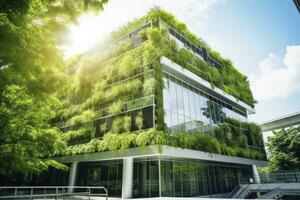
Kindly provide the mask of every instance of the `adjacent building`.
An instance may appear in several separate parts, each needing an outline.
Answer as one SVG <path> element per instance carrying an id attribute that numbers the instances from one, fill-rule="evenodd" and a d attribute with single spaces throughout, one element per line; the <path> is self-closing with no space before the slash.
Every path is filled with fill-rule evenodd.
<path id="1" fill-rule="evenodd" d="M 78 60 L 70 69 L 74 84 L 69 88 L 64 97 L 65 106 L 53 123 L 63 131 L 63 137 L 69 146 L 64 155 L 59 155 L 55 159 L 71 167 L 69 172 L 53 170 L 34 180 L 36 184 L 95 186 L 106 186 L 110 196 L 126 198 L 159 197 L 221 196 L 230 192 L 240 183 L 260 182 L 257 167 L 267 165 L 262 137 L 259 127 L 247 121 L 248 114 L 255 114 L 254 102 L 247 78 L 236 70 L 229 60 L 224 59 L 204 42 L 189 31 L 184 24 L 180 23 L 171 15 L 159 9 L 153 9 L 148 15 L 125 26 L 113 33 L 107 42 L 99 45 Z"/>
<path id="2" fill-rule="evenodd" d="M 263 132 L 267 132 L 279 130 L 287 128 L 292 128 L 290 127 L 296 126 L 300 124 L 300 112 L 296 112 L 288 115 L 286 115 L 266 121 L 260 124 L 260 126 Z"/>

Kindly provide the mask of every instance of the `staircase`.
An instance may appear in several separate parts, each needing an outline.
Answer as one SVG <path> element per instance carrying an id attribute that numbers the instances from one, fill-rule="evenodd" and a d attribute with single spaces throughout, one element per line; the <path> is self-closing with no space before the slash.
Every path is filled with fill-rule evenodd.
<path id="1" fill-rule="evenodd" d="M 240 185 L 239 187 L 240 189 L 230 198 L 237 199 L 243 199 L 251 193 L 250 186 L 250 184 L 245 184 L 247 185 Z"/>
<path id="2" fill-rule="evenodd" d="M 300 196 L 300 190 L 299 192 L 300 188 L 299 190 L 285 190 L 279 189 L 275 189 L 263 195 L 258 197 L 257 199 L 281 199 L 283 196 L 288 195 Z"/>
<path id="3" fill-rule="evenodd" d="M 279 199 L 286 195 L 288 195 L 299 196 L 299 200 L 300 198 L 300 183 L 273 183 L 271 184 L 253 184 L 239 185 L 239 187 L 229 194 L 228 198 L 239 199 L 244 199 L 248 197 L 251 193 L 258 193 L 256 194 L 262 193 L 266 193 L 256 198 L 259 199 Z"/>

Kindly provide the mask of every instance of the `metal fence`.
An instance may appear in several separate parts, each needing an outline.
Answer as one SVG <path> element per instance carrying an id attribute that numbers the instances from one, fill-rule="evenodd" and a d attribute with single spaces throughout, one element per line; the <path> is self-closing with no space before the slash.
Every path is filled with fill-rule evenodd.
<path id="1" fill-rule="evenodd" d="M 260 176 L 261 183 L 300 183 L 300 172 L 286 172 L 282 173 L 261 173 Z"/>
<path id="2" fill-rule="evenodd" d="M 29 200 L 36 199 L 63 199 L 73 197 L 86 197 L 89 199 L 92 197 L 103 197 L 107 200 L 108 196 L 108 190 L 104 187 L 91 187 L 71 186 L 22 186 L 18 187 L 0 187 L 0 199 L 31 199 Z"/>

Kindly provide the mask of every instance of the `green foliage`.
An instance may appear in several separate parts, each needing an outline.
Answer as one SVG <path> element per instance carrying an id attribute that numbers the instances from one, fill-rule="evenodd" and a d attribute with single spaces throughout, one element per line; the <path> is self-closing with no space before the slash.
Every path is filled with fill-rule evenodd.
<path id="1" fill-rule="evenodd" d="M 115 102 L 112 104 L 111 105 L 109 108 L 108 112 L 113 115 L 114 114 L 119 114 L 122 110 L 124 102 L 123 104 L 123 102 L 119 100 L 120 101 Z"/>
<path id="2" fill-rule="evenodd" d="M 65 104 L 62 118 L 67 118 L 69 122 L 74 124 L 83 122 L 82 118 L 87 115 L 91 121 L 104 113 L 108 115 L 114 115 L 111 129 L 107 131 L 107 124 L 103 124 L 100 129 L 107 132 L 101 140 L 93 139 L 84 144 L 69 146 L 64 155 L 71 155 L 101 151 L 115 151 L 133 147 L 152 145 L 167 145 L 210 152 L 214 153 L 258 159 L 264 159 L 264 154 L 249 149 L 243 131 L 244 129 L 255 133 L 250 136 L 250 143 L 254 146 L 263 147 L 262 138 L 260 130 L 255 124 L 242 123 L 228 118 L 227 123 L 208 133 L 183 133 L 171 137 L 164 132 L 163 87 L 163 73 L 160 61 L 161 56 L 165 56 L 211 83 L 213 87 L 218 87 L 252 106 L 253 98 L 246 77 L 233 68 L 231 62 L 220 57 L 218 53 L 214 52 L 200 39 L 191 34 L 184 24 L 180 23 L 171 15 L 159 9 L 154 9 L 147 16 L 128 25 L 115 32 L 109 41 L 118 38 L 142 25 L 147 21 L 152 21 L 155 26 L 141 31 L 138 36 L 149 39 L 144 44 L 134 48 L 129 40 L 122 41 L 95 55 L 82 56 L 77 66 L 70 67 L 71 72 L 74 76 L 70 88 L 64 98 Z M 158 28 L 159 18 L 176 29 L 189 40 L 199 46 L 208 48 L 210 55 L 222 63 L 222 69 L 218 70 L 214 67 L 198 58 L 187 49 L 178 49 L 176 43 L 168 38 L 168 31 L 165 27 Z M 150 95 L 155 95 L 155 119 L 156 127 L 147 131 L 143 130 L 143 121 L 142 112 L 138 113 L 134 119 L 129 116 L 122 116 L 121 112 L 137 108 L 133 100 Z M 93 138 L 94 131 L 87 127 L 63 133 L 64 140 L 68 142 L 80 138 Z M 139 133 L 130 132 L 133 124 L 138 127 Z M 210 114 L 208 109 L 205 113 L 216 122 L 217 117 Z M 144 71 L 142 76 L 136 75 Z M 151 73 L 145 72 L 150 69 Z"/>
<path id="3" fill-rule="evenodd" d="M 23 1 L 1 1 L 0 12 L 0 102 L 0 149 L 1 153 L 0 158 L 0 175 L 11 177 L 18 173 L 37 173 L 47 169 L 49 165 L 58 168 L 64 167 L 56 162 L 48 158 L 62 151 L 65 146 L 60 137 L 60 131 L 56 128 L 49 127 L 49 122 L 54 118 L 60 103 L 57 96 L 63 85 L 67 85 L 63 82 L 70 77 L 64 73 L 66 64 L 58 47 L 63 41 L 62 35 L 66 31 L 66 27 L 70 22 L 74 22 L 77 16 L 87 11 L 96 11 L 101 10 L 103 5 L 108 0 L 80 0 L 72 2 L 63 0 L 47 1 L 38 0 L 30 1 L 27 0 Z"/>
<path id="4" fill-rule="evenodd" d="M 154 94 L 157 82 L 155 79 L 156 78 L 150 78 L 146 79 L 143 85 L 143 94 L 146 96 L 152 95 Z"/>
<path id="5" fill-rule="evenodd" d="M 269 138 L 268 148 L 270 152 L 270 164 L 271 170 L 277 171 L 298 170 L 300 169 L 300 128 L 299 126 L 297 127 L 293 127 L 287 130 L 281 130 L 274 132 L 274 135 L 270 137 Z"/>
<path id="6" fill-rule="evenodd" d="M 161 131 L 158 131 L 154 129 L 151 129 L 146 132 L 142 132 L 137 135 L 136 142 L 138 146 L 158 145 L 168 144 L 167 143 L 167 137 L 165 133 Z"/>
<path id="7" fill-rule="evenodd" d="M 67 121 L 67 123 L 72 125 L 79 124 L 86 122 L 88 122 L 94 119 L 95 115 L 95 112 L 91 110 L 87 110 L 83 111 L 80 115 L 77 115 L 71 118 Z"/>
<path id="8" fill-rule="evenodd" d="M 143 127 L 143 120 L 142 113 L 140 112 L 136 115 L 135 122 L 135 123 L 139 130 L 141 130 Z"/>
<path id="9" fill-rule="evenodd" d="M 189 134 L 187 133 L 182 133 L 177 136 L 174 136 L 177 141 L 179 147 L 183 148 L 199 150 L 208 152 L 220 154 L 221 152 L 220 146 L 219 143 L 216 138 L 215 138 L 209 134 L 200 132 L 200 133 Z"/>
<path id="10" fill-rule="evenodd" d="M 61 141 L 60 132 L 55 128 L 51 128 L 48 123 L 51 118 L 55 116 L 55 111 L 59 105 L 57 99 L 50 97 L 39 99 L 34 98 L 30 92 L 24 87 L 12 84 L 5 87 L 1 96 L 0 113 L 0 153 L 0 161 L 1 165 L 0 170 L 0 174 L 5 175 L 12 175 L 16 172 L 26 173 L 35 172 L 40 172 L 47 169 L 49 165 L 55 166 L 61 166 L 56 162 L 45 159 L 63 151 L 66 146 L 64 142 Z"/>
<path id="11" fill-rule="evenodd" d="M 105 134 L 102 140 L 91 140 L 89 143 L 78 145 L 68 147 L 66 151 L 65 150 L 65 155 L 71 155 L 94 152 L 99 151 L 112 151 L 123 150 L 132 147 L 141 147 L 151 145 L 166 145 L 188 149 L 198 150 L 212 153 L 243 157 L 248 158 L 262 160 L 264 159 L 264 155 L 259 152 L 251 150 L 245 147 L 244 148 L 236 146 L 230 147 L 216 139 L 213 133 L 205 133 L 199 132 L 191 134 L 192 133 L 181 133 L 174 136 L 170 136 L 163 132 L 152 128 L 147 131 L 143 131 L 136 133 L 115 133 L 109 132 Z"/>
<path id="12" fill-rule="evenodd" d="M 124 118 L 120 117 L 119 118 L 115 118 L 112 125 L 111 131 L 114 133 L 119 133 L 124 132 Z"/>
<path id="13" fill-rule="evenodd" d="M 243 122 L 230 118 L 226 118 L 225 120 L 230 126 L 231 124 L 231 131 L 233 134 L 233 138 L 235 138 L 239 139 L 241 147 L 242 146 L 244 146 L 246 142 L 244 137 L 243 135 L 243 131 L 246 131 L 248 135 L 249 141 L 248 139 L 248 144 L 259 148 L 264 148 L 263 138 L 261 128 L 257 125 L 254 123 Z"/>
<path id="14" fill-rule="evenodd" d="M 124 128 L 125 132 L 130 132 L 131 131 L 131 127 L 132 121 L 130 116 L 125 116 L 124 119 Z"/>
<path id="15" fill-rule="evenodd" d="M 122 59 L 120 63 L 120 69 L 123 71 L 121 72 L 123 76 L 127 77 L 134 74 L 134 73 L 138 68 L 140 66 L 137 60 L 135 59 L 134 58 L 132 54 L 126 54 Z"/>
<path id="16" fill-rule="evenodd" d="M 112 38 L 118 38 L 150 21 L 156 26 L 160 22 L 161 31 L 157 28 L 148 29 L 150 30 L 146 33 L 149 43 L 157 50 L 152 52 L 157 55 L 163 55 L 198 75 L 211 83 L 213 87 L 216 86 L 240 100 L 252 106 L 256 103 L 254 99 L 246 76 L 237 71 L 233 66 L 230 60 L 222 58 L 219 53 L 216 52 L 209 48 L 207 44 L 201 39 L 197 37 L 189 31 L 185 24 L 180 22 L 172 15 L 158 8 L 154 8 L 145 17 L 136 20 L 124 26 L 118 31 L 113 34 Z M 204 47 L 208 49 L 209 55 L 220 62 L 223 67 L 219 70 L 207 63 L 203 61 L 186 49 L 178 49 L 175 42 L 171 41 L 166 42 L 162 36 L 166 37 L 166 29 L 164 23 L 165 23 L 174 28 L 182 35 L 191 42 L 200 48 Z M 145 30 L 140 33 L 144 36 Z M 150 57 L 154 59 L 154 56 Z"/>

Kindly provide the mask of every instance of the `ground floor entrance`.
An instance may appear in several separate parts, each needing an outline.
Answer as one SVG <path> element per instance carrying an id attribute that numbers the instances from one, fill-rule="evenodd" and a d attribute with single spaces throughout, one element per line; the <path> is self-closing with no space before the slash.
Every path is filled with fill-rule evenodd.
<path id="1" fill-rule="evenodd" d="M 128 191 L 125 195 L 123 190 L 123 195 L 134 198 L 153 197 L 185 197 L 206 196 L 229 193 L 240 184 L 249 183 L 253 180 L 252 165 L 234 164 L 208 161 L 189 159 L 180 159 L 157 157 L 148 157 L 146 158 L 140 158 L 132 159 L 132 169 L 125 169 L 128 164 L 124 164 L 122 160 L 117 160 L 86 162 L 78 162 L 77 167 L 75 181 L 75 186 L 103 186 L 107 188 L 109 192 L 109 196 L 118 197 L 122 197 L 122 189 Z M 122 180 L 125 178 L 130 180 Z"/>
<path id="2" fill-rule="evenodd" d="M 49 171 L 38 176 L 26 177 L 25 182 L 16 181 L 18 186 L 22 185 L 63 186 L 102 186 L 107 189 L 110 197 L 121 197 L 125 199 L 136 198 L 161 197 L 197 197 L 201 196 L 212 197 L 218 197 L 223 194 L 228 194 L 240 184 L 259 183 L 260 180 L 256 166 L 264 166 L 267 162 L 236 157 L 178 148 L 163 146 L 160 149 L 154 146 L 140 148 L 134 148 L 121 152 L 104 152 L 66 157 L 59 158 L 60 162 L 64 163 L 70 167 L 70 171 L 62 171 L 51 169 Z"/>

